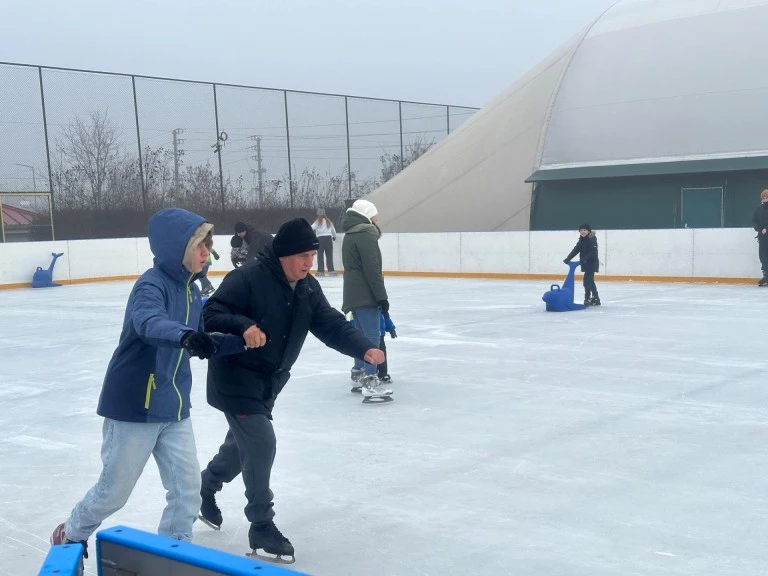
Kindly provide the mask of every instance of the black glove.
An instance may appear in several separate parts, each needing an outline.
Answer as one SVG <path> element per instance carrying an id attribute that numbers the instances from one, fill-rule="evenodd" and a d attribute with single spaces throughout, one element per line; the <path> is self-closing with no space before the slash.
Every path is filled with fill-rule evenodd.
<path id="1" fill-rule="evenodd" d="M 568 264 L 571 262 L 567 259 L 565 259 L 562 261 L 566 264 Z"/>
<path id="2" fill-rule="evenodd" d="M 393 329 L 394 330 L 390 330 L 389 333 L 392 339 L 398 338 L 395 330 Z"/>
<path id="3" fill-rule="evenodd" d="M 214 250 L 211 250 L 211 252 L 215 260 L 219 260 L 220 258 L 219 254 Z"/>
<path id="4" fill-rule="evenodd" d="M 213 338 L 204 332 L 187 331 L 181 340 L 181 346 L 187 350 L 191 355 L 203 359 L 207 359 L 214 355 L 216 351 L 216 344 Z"/>
<path id="5" fill-rule="evenodd" d="M 382 312 L 385 316 L 388 314 L 390 306 L 388 300 L 384 300 L 380 301 L 379 300 L 378 305 Z"/>

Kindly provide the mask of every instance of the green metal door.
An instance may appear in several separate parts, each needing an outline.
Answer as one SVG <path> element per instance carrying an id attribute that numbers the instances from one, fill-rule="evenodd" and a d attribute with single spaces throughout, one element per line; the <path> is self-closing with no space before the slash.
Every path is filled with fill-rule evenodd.
<path id="1" fill-rule="evenodd" d="M 721 228 L 723 224 L 723 187 L 708 187 L 706 188 L 681 188 L 681 223 L 683 228 Z"/>

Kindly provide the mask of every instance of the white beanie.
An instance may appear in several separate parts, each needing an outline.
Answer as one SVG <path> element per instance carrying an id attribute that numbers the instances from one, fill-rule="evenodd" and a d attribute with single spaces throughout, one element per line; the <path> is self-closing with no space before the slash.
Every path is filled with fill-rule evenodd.
<path id="1" fill-rule="evenodd" d="M 352 207 L 347 210 L 347 212 L 355 212 L 369 219 L 370 220 L 378 215 L 378 210 L 372 202 L 362 199 L 358 199 L 353 203 Z"/>

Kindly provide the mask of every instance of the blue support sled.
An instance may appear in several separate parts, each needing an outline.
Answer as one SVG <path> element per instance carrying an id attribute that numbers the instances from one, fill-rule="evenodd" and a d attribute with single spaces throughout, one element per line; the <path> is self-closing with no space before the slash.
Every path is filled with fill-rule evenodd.
<path id="1" fill-rule="evenodd" d="M 79 543 L 71 543 L 51 547 L 37 576 L 83 576 L 82 560 L 84 549 L 83 545 Z"/>
<path id="2" fill-rule="evenodd" d="M 546 311 L 562 312 L 577 310 L 582 310 L 587 307 L 582 304 L 578 304 L 574 302 L 574 281 L 575 269 L 582 263 L 578 262 L 569 262 L 569 272 L 561 288 L 557 283 L 550 286 L 550 290 L 544 293 L 542 299 L 546 304 Z"/>
<path id="3" fill-rule="evenodd" d="M 52 279 L 54 266 L 59 257 L 63 256 L 63 253 L 52 253 L 53 258 L 47 270 L 40 267 L 34 272 L 32 282 L 32 288 L 41 288 L 62 286 L 60 285 L 62 284 L 54 283 Z"/>

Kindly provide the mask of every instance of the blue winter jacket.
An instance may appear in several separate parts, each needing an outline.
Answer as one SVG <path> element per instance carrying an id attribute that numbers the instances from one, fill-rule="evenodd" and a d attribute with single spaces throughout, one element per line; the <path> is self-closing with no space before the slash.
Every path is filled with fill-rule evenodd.
<path id="1" fill-rule="evenodd" d="M 97 411 L 99 415 L 116 420 L 132 422 L 165 422 L 182 420 L 189 416 L 191 386 L 192 382 L 188 352 L 181 347 L 180 341 L 185 332 L 203 330 L 201 295 L 193 281 L 196 277 L 182 265 L 187 243 L 199 227 L 206 222 L 203 217 L 181 209 L 164 209 L 153 215 L 149 223 L 149 243 L 154 256 L 154 266 L 143 274 L 134 285 L 126 306 L 123 326 L 118 345 L 107 368 Z M 236 336 L 215 335 L 220 355 L 243 351 L 243 339 Z"/>

